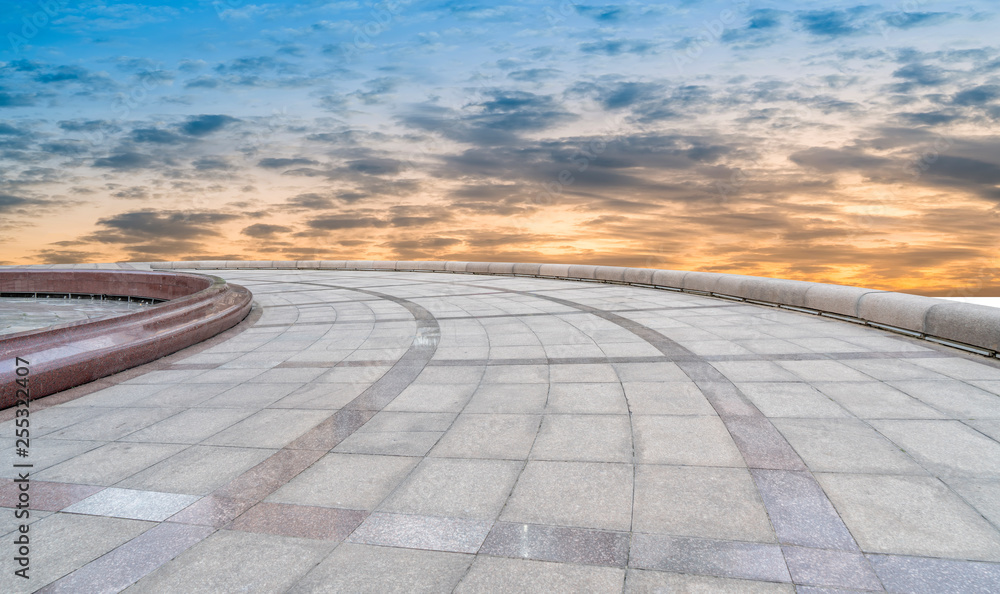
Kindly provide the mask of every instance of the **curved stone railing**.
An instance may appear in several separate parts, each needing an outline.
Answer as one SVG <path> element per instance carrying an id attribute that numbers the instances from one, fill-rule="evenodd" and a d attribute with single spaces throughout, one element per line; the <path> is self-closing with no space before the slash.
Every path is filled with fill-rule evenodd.
<path id="1" fill-rule="evenodd" d="M 161 269 L 290 269 L 375 270 L 438 272 L 521 276 L 622 284 L 685 292 L 793 310 L 867 325 L 997 358 L 1000 348 L 1000 308 L 949 301 L 940 299 L 865 288 L 730 274 L 587 265 L 438 261 L 196 261 L 152 263 L 151 267 Z"/>
<path id="2" fill-rule="evenodd" d="M 250 312 L 252 296 L 248 290 L 217 277 L 197 274 L 168 272 L 0 269 L 0 294 L 40 294 L 110 295 L 165 301 L 138 311 L 95 321 L 85 320 L 0 336 L 0 409 L 12 406 L 17 400 L 17 357 L 27 361 L 29 395 L 34 399 L 76 386 L 154 360 L 211 337 L 239 323 Z"/>

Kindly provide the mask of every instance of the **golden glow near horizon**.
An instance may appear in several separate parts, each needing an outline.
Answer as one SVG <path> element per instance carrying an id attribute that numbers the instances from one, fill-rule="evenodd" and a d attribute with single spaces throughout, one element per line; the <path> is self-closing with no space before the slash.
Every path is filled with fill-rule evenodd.
<path id="1" fill-rule="evenodd" d="M 947 295 L 1000 295 L 1000 136 L 1000 93 L 994 37 L 997 8 L 985 0 L 906 12 L 895 6 L 834 2 L 817 9 L 784 2 L 767 9 L 725 0 L 686 5 L 647 3 L 602 7 L 509 2 L 484 10 L 423 3 L 393 4 L 387 21 L 370 26 L 372 7 L 349 4 L 256 3 L 216 10 L 213 4 L 148 3 L 143 10 L 71 6 L 30 38 L 0 49 L 0 264 L 201 259 L 408 259 L 562 262 L 729 272 Z M 31 5 L 0 15 L 0 24 L 13 31 Z M 713 33 L 702 30 L 728 10 L 736 15 Z"/>

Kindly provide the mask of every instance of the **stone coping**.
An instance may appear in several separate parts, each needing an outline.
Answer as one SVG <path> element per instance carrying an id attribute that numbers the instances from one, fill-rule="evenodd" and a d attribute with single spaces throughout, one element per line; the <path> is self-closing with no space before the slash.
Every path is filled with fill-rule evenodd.
<path id="1" fill-rule="evenodd" d="M 0 409 L 14 405 L 18 398 L 17 357 L 28 361 L 28 383 L 30 399 L 37 399 L 154 360 L 211 337 L 235 325 L 249 313 L 253 294 L 241 286 L 230 284 L 218 277 L 188 273 L 138 271 L 38 270 L 0 270 L 0 292 L 102 294 L 166 300 L 139 311 L 94 321 L 82 320 L 3 336 L 0 340 Z"/>
<path id="2" fill-rule="evenodd" d="M 732 274 L 607 266 L 496 262 L 426 261 L 315 261 L 199 261 L 150 263 L 151 269 L 296 269 L 442 272 L 535 277 L 622 284 L 685 292 L 793 310 L 871 326 L 993 357 L 1000 356 L 1000 310 L 986 306 L 867 288 Z"/>

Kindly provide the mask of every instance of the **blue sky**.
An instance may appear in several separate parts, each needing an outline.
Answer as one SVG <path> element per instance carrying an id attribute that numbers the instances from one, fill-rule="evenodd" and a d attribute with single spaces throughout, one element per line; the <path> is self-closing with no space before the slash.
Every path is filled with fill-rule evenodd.
<path id="1" fill-rule="evenodd" d="M 303 2 L 251 3 L 237 0 L 132 3 L 20 1 L 0 19 L 0 260 L 7 263 L 224 258 L 255 259 L 448 259 L 579 262 L 747 273 L 944 294 L 1000 294 L 997 223 L 1000 219 L 1000 61 L 995 32 L 999 23 L 994 3 L 917 0 L 884 3 L 751 1 L 640 3 Z"/>

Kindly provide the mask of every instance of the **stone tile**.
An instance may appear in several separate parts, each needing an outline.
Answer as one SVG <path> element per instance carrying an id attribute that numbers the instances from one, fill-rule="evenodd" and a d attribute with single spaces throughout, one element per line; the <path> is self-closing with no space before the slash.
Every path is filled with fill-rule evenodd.
<path id="1" fill-rule="evenodd" d="M 227 407 L 243 409 L 252 408 L 259 409 L 275 403 L 300 387 L 302 384 L 291 384 L 277 383 L 267 384 L 243 383 L 201 402 L 196 406 L 212 408 L 223 408 Z"/>
<path id="2" fill-rule="evenodd" d="M 27 462 L 33 464 L 33 473 L 38 473 L 43 470 L 97 448 L 102 444 L 97 441 L 50 439 L 44 437 L 31 440 L 30 458 Z M 0 477 L 9 478 L 16 478 L 19 470 L 12 465 L 26 460 L 16 456 L 15 439 L 4 439 L 0 444 Z M 14 431 L 10 430 L 6 435 L 14 435 Z"/>
<path id="3" fill-rule="evenodd" d="M 471 397 L 476 386 L 467 384 L 441 385 L 412 384 L 407 387 L 393 400 L 384 407 L 385 411 L 439 412 L 460 412 Z"/>
<path id="4" fill-rule="evenodd" d="M 157 370 L 148 372 L 123 382 L 124 384 L 133 385 L 141 384 L 144 385 L 150 385 L 163 384 L 168 385 L 191 380 L 200 375 L 207 373 L 205 370 Z"/>
<path id="5" fill-rule="evenodd" d="M 955 592 L 985 594 L 1000 591 L 1000 565 L 996 564 L 954 560 L 882 555 L 868 555 L 876 572 L 887 590 L 893 592 L 935 593 L 944 592 Z"/>
<path id="6" fill-rule="evenodd" d="M 300 385 L 307 383 L 328 372 L 326 368 L 317 367 L 315 368 L 272 368 L 259 375 L 255 376 L 246 382 L 250 384 L 256 383 L 285 384 L 289 383 Z"/>
<path id="7" fill-rule="evenodd" d="M 392 366 L 386 365 L 366 365 L 355 367 L 337 367 L 329 370 L 315 380 L 316 383 L 343 383 L 368 385 L 376 381 L 384 375 Z"/>
<path id="8" fill-rule="evenodd" d="M 463 411 L 469 413 L 540 413 L 544 411 L 547 402 L 549 386 L 545 384 L 536 383 L 532 384 L 485 384 L 478 387 Z"/>
<path id="9" fill-rule="evenodd" d="M 30 488 L 30 507 L 31 513 L 37 511 L 58 511 L 70 505 L 86 498 L 102 490 L 104 487 L 63 483 L 38 481 L 31 477 Z M 12 479 L 0 479 L 0 507 L 14 508 L 19 502 L 20 488 Z"/>
<path id="10" fill-rule="evenodd" d="M 93 419 L 75 424 L 67 428 L 48 434 L 47 437 L 53 439 L 102 441 L 110 441 L 118 439 L 176 414 L 184 410 L 177 408 L 118 408 L 108 410 Z"/>
<path id="11" fill-rule="evenodd" d="M 374 509 L 410 472 L 417 465 L 418 459 L 405 457 L 331 453 L 325 456 L 266 498 L 270 502 L 366 510 Z"/>
<path id="12" fill-rule="evenodd" d="M 32 437 L 39 438 L 51 433 L 94 418 L 105 413 L 103 409 L 88 407 L 54 406 L 40 410 L 35 410 L 30 413 L 30 433 Z M 13 419 L 0 424 L 0 435 L 11 436 L 15 435 L 15 422 Z"/>
<path id="13" fill-rule="evenodd" d="M 966 421 L 966 424 L 974 428 L 985 435 L 996 441 L 1000 442 L 1000 420 L 987 420 L 983 421 L 975 420 Z"/>
<path id="14" fill-rule="evenodd" d="M 245 471 L 258 464 L 273 454 L 274 450 L 255 448 L 245 448 L 206 446 L 193 446 L 174 455 L 116 484 L 119 487 L 152 491 L 204 495 L 224 485 Z"/>
<path id="15" fill-rule="evenodd" d="M 435 457 L 507 459 L 520 460 L 527 458 L 536 434 L 541 419 L 539 415 L 501 414 L 461 414 L 429 454 Z"/>
<path id="16" fill-rule="evenodd" d="M 677 592 L 735 594 L 792 594 L 797 591 L 791 584 L 733 579 L 682 574 L 669 572 L 632 569 L 627 572 L 625 594 L 661 594 L 671 592 Z"/>
<path id="17" fill-rule="evenodd" d="M 636 468 L 636 481 L 632 529 L 637 532 L 652 532 L 683 536 L 763 542 L 776 542 L 775 535 L 751 475 L 746 469 L 673 466 L 641 465 Z"/>
<path id="18" fill-rule="evenodd" d="M 624 571 L 618 568 L 580 565 L 495 557 L 478 556 L 465 577 L 454 591 L 458 593 L 498 592 L 513 593 L 524 593 L 543 592 L 556 594 L 581 592 L 602 593 L 619 593 L 623 589 Z"/>
<path id="19" fill-rule="evenodd" d="M 610 382 L 618 382 L 619 378 L 614 368 L 609 364 L 578 364 L 572 365 L 558 364 L 550 366 L 549 375 L 551 383 L 574 383 L 585 382 L 589 383 Z"/>
<path id="20" fill-rule="evenodd" d="M 138 536 L 132 540 L 58 580 L 41 591 L 45 593 L 102 592 L 117 592 L 123 590 L 135 582 L 208 536 L 212 531 L 210 527 L 172 524 L 160 524 Z"/>
<path id="21" fill-rule="evenodd" d="M 1000 478 L 1000 444 L 958 421 L 940 420 L 880 420 L 871 422 L 872 426 L 903 449 L 919 463 L 937 476 Z"/>
<path id="22" fill-rule="evenodd" d="M 482 378 L 486 370 L 485 366 L 429 366 L 424 368 L 414 381 L 415 384 L 478 384 Z"/>
<path id="23" fill-rule="evenodd" d="M 167 522 L 205 526 L 220 528 L 228 524 L 256 503 L 254 499 L 243 499 L 214 495 L 210 495 L 200 499 L 193 504 L 169 518 Z"/>
<path id="24" fill-rule="evenodd" d="M 190 444 L 197 443 L 242 420 L 254 413 L 254 409 L 212 408 L 196 408 L 186 410 L 159 422 L 121 438 L 123 441 Z"/>
<path id="25" fill-rule="evenodd" d="M 896 446 L 861 421 L 852 419 L 774 419 L 773 423 L 812 471 L 833 472 L 910 474 L 925 474 L 927 472 Z"/>
<path id="26" fill-rule="evenodd" d="M 531 459 L 546 460 L 631 463 L 633 455 L 632 435 L 629 419 L 622 415 L 562 415 L 553 414 L 545 416 L 531 451 Z"/>
<path id="27" fill-rule="evenodd" d="M 404 594 L 450 592 L 461 580 L 475 557 L 471 555 L 432 551 L 353 544 L 348 542 L 340 546 L 288 591 L 292 593 L 319 592 L 371 592 Z"/>
<path id="28" fill-rule="evenodd" d="M 961 358 L 953 357 L 942 358 L 913 359 L 911 363 L 949 377 L 961 380 L 989 380 L 1000 381 L 1000 368 L 982 362 Z"/>
<path id="29" fill-rule="evenodd" d="M 529 461 L 521 475 L 500 519 L 509 522 L 530 523 L 613 530 L 629 530 L 631 525 L 632 493 L 632 466 L 623 464 L 576 462 Z"/>
<path id="30" fill-rule="evenodd" d="M 744 382 L 793 382 L 800 381 L 799 377 L 784 369 L 775 363 L 767 361 L 724 361 L 711 363 L 717 369 L 731 381 L 735 383 Z"/>
<path id="31" fill-rule="evenodd" d="M 223 530 L 213 534 L 136 583 L 128 592 L 166 594 L 170 593 L 254 591 L 274 592 L 286 590 L 324 558 L 336 545 L 328 541 L 303 539 L 272 535 Z"/>
<path id="32" fill-rule="evenodd" d="M 944 380 L 938 381 L 921 380 L 917 381 L 891 381 L 890 385 L 954 418 L 971 419 L 1000 419 L 1000 399 L 996 395 L 966 383 L 954 380 Z"/>
<path id="33" fill-rule="evenodd" d="M 332 449 L 367 423 L 377 412 L 369 410 L 362 410 L 340 409 L 287 445 L 285 449 L 307 449 L 325 452 Z"/>
<path id="34" fill-rule="evenodd" d="M 235 369 L 228 368 L 224 369 L 217 369 L 201 372 L 194 378 L 184 383 L 205 384 L 213 383 L 218 384 L 240 384 L 249 380 L 263 373 L 266 369 Z"/>
<path id="35" fill-rule="evenodd" d="M 786 583 L 791 581 L 781 550 L 777 545 L 746 542 L 723 541 L 650 534 L 634 533 L 632 541 L 630 567 L 679 573 Z"/>
<path id="36" fill-rule="evenodd" d="M 783 547 L 782 550 L 791 576 L 795 584 L 847 588 L 861 590 L 882 591 L 882 585 L 865 556 L 858 552 L 836 551 L 798 547 Z"/>
<path id="37" fill-rule="evenodd" d="M 780 543 L 818 548 L 857 551 L 858 547 L 820 486 L 808 472 L 801 472 L 755 469 L 750 471 L 756 483 L 775 532 Z"/>
<path id="38" fill-rule="evenodd" d="M 373 512 L 350 537 L 351 542 L 363 544 L 400 547 L 462 553 L 476 553 L 482 545 L 492 525 L 492 520 L 473 520 L 469 519 Z"/>
<path id="39" fill-rule="evenodd" d="M 646 363 L 628 362 L 612 364 L 622 382 L 686 382 L 691 380 L 675 363 L 669 362 Z"/>
<path id="40" fill-rule="evenodd" d="M 357 431 L 362 432 L 420 432 L 424 431 L 441 432 L 447 431 L 457 417 L 456 413 L 432 413 L 383 411 L 376 414 Z"/>
<path id="41" fill-rule="evenodd" d="M 191 383 L 189 384 L 180 384 L 167 387 L 135 403 L 135 406 L 174 407 L 184 407 L 195 406 L 239 384 L 233 383 Z"/>
<path id="42" fill-rule="evenodd" d="M 84 408 L 89 407 L 112 408 L 120 408 L 142 406 L 145 400 L 167 389 L 172 384 L 168 383 L 154 384 L 131 384 L 123 383 L 102 389 L 82 397 L 71 400 L 63 404 L 60 408 Z M 106 414 L 107 410 L 101 413 Z"/>
<path id="43" fill-rule="evenodd" d="M 198 499 L 198 496 L 116 488 L 107 488 L 83 500 L 66 507 L 63 511 L 67 513 L 73 513 L 152 521 L 162 521 L 186 507 Z"/>
<path id="44" fill-rule="evenodd" d="M 994 524 L 1000 526 L 1000 479 L 977 479 L 958 478 L 944 480 L 957 494 L 974 507 L 988 520 Z"/>
<path id="45" fill-rule="evenodd" d="M 640 415 L 652 414 L 675 415 L 715 415 L 715 410 L 694 383 L 689 381 L 677 382 L 644 382 L 623 382 L 623 387 L 629 409 L 633 414 Z"/>
<path id="46" fill-rule="evenodd" d="M 444 433 L 440 432 L 362 432 L 358 431 L 352 434 L 338 444 L 332 451 L 342 453 L 368 454 L 402 456 L 425 456 L 438 441 Z"/>
<path id="47" fill-rule="evenodd" d="M 549 379 L 549 367 L 545 365 L 488 365 L 482 378 L 481 384 L 499 384 L 548 383 Z"/>
<path id="48" fill-rule="evenodd" d="M 36 480 L 110 486 L 184 449 L 189 446 L 169 444 L 115 443 L 113 442 L 77 456 L 43 471 L 34 476 Z"/>
<path id="49" fill-rule="evenodd" d="M 218 496 L 259 501 L 295 477 L 323 456 L 322 452 L 284 449 L 272 455 L 256 466 L 245 472 L 226 485 L 216 490 L 213 494 Z"/>
<path id="50" fill-rule="evenodd" d="M 205 440 L 204 445 L 217 445 L 243 447 L 274 448 L 282 448 L 329 416 L 329 411 L 322 411 L 275 409 L 264 409 Z"/>
<path id="51" fill-rule="evenodd" d="M 288 395 L 269 405 L 270 408 L 326 409 L 336 410 L 346 405 L 362 393 L 367 386 L 363 384 L 325 383 L 317 383 L 313 382 L 297 388 Z"/>
<path id="52" fill-rule="evenodd" d="M 943 380 L 947 377 L 921 366 L 915 365 L 906 361 L 897 359 L 850 359 L 841 361 L 846 365 L 855 369 L 869 376 L 882 381 L 938 380 Z"/>
<path id="53" fill-rule="evenodd" d="M 867 552 L 994 561 L 1000 560 L 1000 534 L 973 509 L 934 478 L 914 476 L 890 476 L 847 474 L 816 474 L 817 478 L 863 551 Z"/>
<path id="54" fill-rule="evenodd" d="M 359 526 L 368 514 L 365 511 L 262 502 L 249 509 L 229 525 L 229 529 L 254 533 L 336 541 L 341 542 Z"/>
<path id="55" fill-rule="evenodd" d="M 633 416 L 636 461 L 642 464 L 672 464 L 740 467 L 745 466 L 743 458 L 722 420 L 715 416 L 707 417 L 656 416 Z"/>
<path id="56" fill-rule="evenodd" d="M 629 534 L 624 532 L 614 532 L 529 524 L 497 522 L 479 551 L 480 555 L 488 555 L 588 565 L 600 565 L 625 568 L 627 564 L 629 545 Z"/>
<path id="57" fill-rule="evenodd" d="M 521 463 L 512 461 L 438 458 L 425 458 L 405 481 L 378 507 L 378 511 L 417 515 L 434 515 L 473 519 L 494 519 L 504 504 L 521 467 Z"/>
<path id="58" fill-rule="evenodd" d="M 778 361 L 777 365 L 791 372 L 803 380 L 810 382 L 826 381 L 847 382 L 857 382 L 872 381 L 871 377 L 838 361 L 826 360 L 810 360 L 808 361 Z"/>
<path id="59" fill-rule="evenodd" d="M 6 541 L 8 535 L 12 541 L 16 536 L 14 532 L 18 530 L 21 525 L 30 525 L 52 514 L 53 512 L 31 509 L 28 516 L 24 518 L 19 518 L 14 515 L 18 510 L 12 507 L 0 506 L 0 536 Z M 13 494 L 17 487 L 10 489 L 8 485 L 0 485 L 0 489 L 8 490 Z"/>
<path id="60" fill-rule="evenodd" d="M 944 418 L 941 413 L 916 399 L 882 382 L 815 382 L 811 385 L 839 404 L 851 413 L 863 419 L 874 419 L 885 418 L 898 419 L 902 418 L 931 419 Z"/>
<path id="61" fill-rule="evenodd" d="M 628 414 L 628 407 L 621 384 L 617 383 L 578 383 L 574 384 L 554 384 L 550 386 L 546 410 L 551 413 L 588 414 Z"/>
<path id="62" fill-rule="evenodd" d="M 762 382 L 736 384 L 739 388 L 766 417 L 799 417 L 824 418 L 847 417 L 847 412 L 835 402 L 806 383 L 778 382 L 774 383 Z"/>

